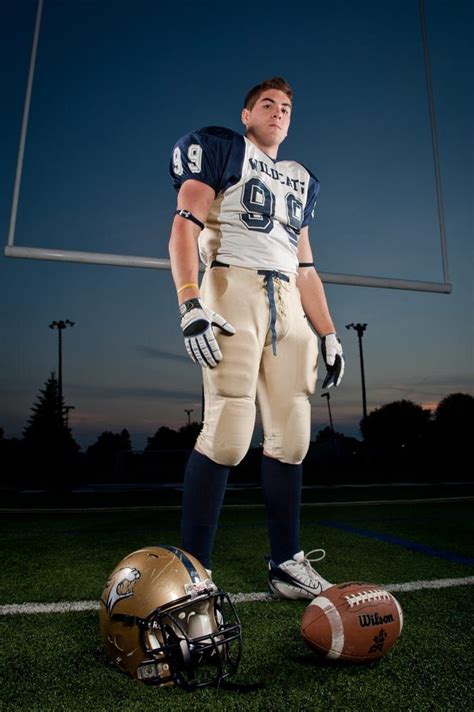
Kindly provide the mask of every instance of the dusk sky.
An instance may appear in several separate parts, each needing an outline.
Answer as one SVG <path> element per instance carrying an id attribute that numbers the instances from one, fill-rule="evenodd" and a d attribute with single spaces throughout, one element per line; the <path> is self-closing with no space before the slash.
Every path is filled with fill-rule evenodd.
<path id="1" fill-rule="evenodd" d="M 283 75 L 294 89 L 294 113 L 289 135 L 278 157 L 301 161 L 318 177 L 321 187 L 316 216 L 309 233 L 319 271 L 443 282 L 428 103 L 417 0 L 292 2 L 289 16 L 278 4 L 187 2 L 164 4 L 148 0 L 44 0 L 43 12 L 15 240 L 20 245 L 168 258 L 167 245 L 176 196 L 167 170 L 171 149 L 179 136 L 205 125 L 222 125 L 241 132 L 240 113 L 247 90 L 264 79 Z M 185 353 L 178 317 L 176 296 L 169 271 L 4 258 L 0 256 L 1 323 L 0 422 L 6 437 L 20 437 L 39 392 L 52 370 L 57 370 L 57 332 L 47 328 L 52 321 L 70 319 L 76 325 L 64 332 L 63 390 L 74 436 L 85 450 L 105 430 L 129 429 L 134 449 L 141 449 L 162 424 L 177 428 L 187 422 L 186 408 L 199 421 L 202 374 Z M 425 0 L 439 146 L 451 295 L 326 284 L 326 296 L 346 355 L 346 374 L 339 389 L 331 389 L 331 405 L 335 429 L 358 438 L 362 409 L 357 333 L 344 327 L 351 322 L 368 322 L 364 342 L 368 411 L 402 397 L 432 409 L 451 392 L 473 393 L 473 236 L 472 232 L 473 146 L 472 46 L 473 4 L 470 0 Z M 7 241 L 19 139 L 37 0 L 1 0 L 0 225 L 3 246 Z M 313 436 L 328 423 L 326 399 L 321 398 L 321 377 L 312 400 Z"/>

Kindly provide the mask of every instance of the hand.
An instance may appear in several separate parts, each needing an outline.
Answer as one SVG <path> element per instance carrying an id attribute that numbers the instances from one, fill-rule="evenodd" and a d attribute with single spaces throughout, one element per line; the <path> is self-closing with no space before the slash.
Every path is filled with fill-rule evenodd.
<path id="1" fill-rule="evenodd" d="M 334 385 L 336 388 L 340 383 L 344 374 L 345 364 L 344 357 L 340 340 L 335 333 L 331 333 L 322 337 L 321 342 L 322 353 L 327 370 L 327 374 L 322 385 L 322 389 L 329 389 Z"/>
<path id="2" fill-rule="evenodd" d="M 219 347 L 212 327 L 217 326 L 227 335 L 235 334 L 235 328 L 221 316 L 208 307 L 197 297 L 186 301 L 179 308 L 181 319 L 181 327 L 183 331 L 186 349 L 192 360 L 204 367 L 214 368 L 223 357 Z"/>

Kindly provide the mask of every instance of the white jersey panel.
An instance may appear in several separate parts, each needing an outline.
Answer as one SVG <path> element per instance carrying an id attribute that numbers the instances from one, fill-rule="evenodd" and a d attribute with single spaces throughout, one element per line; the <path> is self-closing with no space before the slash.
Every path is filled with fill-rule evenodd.
<path id="1" fill-rule="evenodd" d="M 298 265 L 297 252 L 298 231 L 302 222 L 307 198 L 310 175 L 304 167 L 293 161 L 275 162 L 249 140 L 245 138 L 245 151 L 240 182 L 231 186 L 216 200 L 199 240 L 200 257 L 206 265 L 214 258 L 233 265 L 261 269 L 272 269 L 295 274 Z"/>

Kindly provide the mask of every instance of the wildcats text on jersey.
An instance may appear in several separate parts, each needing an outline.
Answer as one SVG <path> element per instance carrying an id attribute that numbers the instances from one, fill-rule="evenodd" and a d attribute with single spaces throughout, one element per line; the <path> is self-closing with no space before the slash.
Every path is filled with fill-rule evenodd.
<path id="1" fill-rule="evenodd" d="M 303 196 L 305 193 L 305 182 L 286 176 L 281 172 L 274 168 L 270 168 L 264 161 L 249 157 L 249 163 L 252 169 L 263 173 L 274 180 L 278 180 L 282 184 L 291 187 L 296 191 L 301 193 Z"/>

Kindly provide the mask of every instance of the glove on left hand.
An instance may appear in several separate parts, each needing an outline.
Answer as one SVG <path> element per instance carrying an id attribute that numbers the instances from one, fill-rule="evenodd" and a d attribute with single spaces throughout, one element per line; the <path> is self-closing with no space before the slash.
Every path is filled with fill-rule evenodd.
<path id="1" fill-rule="evenodd" d="M 337 387 L 340 383 L 344 374 L 345 362 L 340 340 L 334 332 L 321 338 L 321 345 L 322 353 L 327 370 L 327 374 L 322 385 L 322 389 L 330 389 L 333 385 Z"/>

